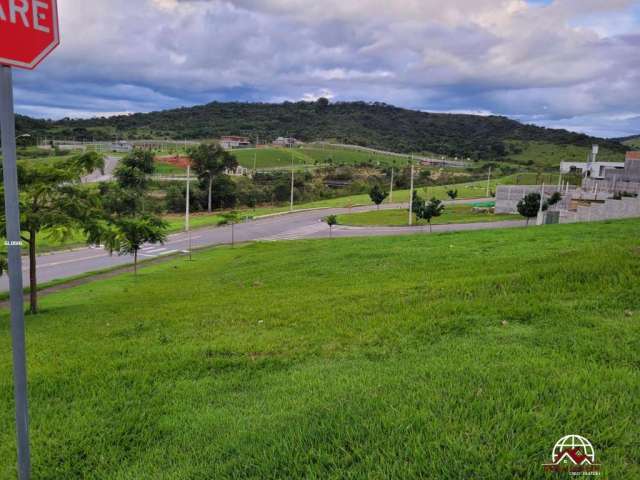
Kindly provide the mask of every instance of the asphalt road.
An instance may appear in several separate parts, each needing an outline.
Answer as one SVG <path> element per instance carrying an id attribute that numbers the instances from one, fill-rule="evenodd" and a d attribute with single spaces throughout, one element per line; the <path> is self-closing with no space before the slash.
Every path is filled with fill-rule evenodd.
<path id="1" fill-rule="evenodd" d="M 363 207 L 314 210 L 276 216 L 266 217 L 235 225 L 235 242 L 260 241 L 278 241 L 317 238 L 329 238 L 329 228 L 321 219 L 328 215 L 372 210 L 373 206 Z M 117 266 L 132 264 L 132 257 L 115 255 L 111 256 L 100 247 L 86 247 L 68 251 L 40 255 L 37 262 L 38 280 L 40 284 L 54 280 L 62 279 Z M 359 227 L 337 226 L 333 230 L 333 237 L 385 236 L 407 234 L 429 234 L 427 227 Z M 231 243 L 231 226 L 194 229 L 191 234 L 192 245 L 193 249 Z M 188 237 L 186 233 L 170 235 L 165 245 L 150 245 L 143 248 L 139 254 L 141 260 L 177 254 L 188 250 Z M 444 232 L 521 227 L 526 224 L 522 221 L 503 221 L 499 222 L 446 225 L 433 225 L 433 233 Z M 23 258 L 23 277 L 25 286 L 28 285 L 28 259 Z M 8 278 L 5 274 L 0 280 L 0 291 L 8 291 Z M 399 208 L 401 205 L 387 205 L 382 208 Z M 458 201 L 454 203 L 465 203 L 465 201 Z"/>
<path id="2" fill-rule="evenodd" d="M 97 170 L 91 174 L 86 176 L 82 178 L 83 183 L 96 183 L 100 182 L 109 181 L 113 179 L 113 174 L 120 160 L 119 157 L 110 156 L 106 156 L 104 160 L 105 164 L 104 172 Z"/>

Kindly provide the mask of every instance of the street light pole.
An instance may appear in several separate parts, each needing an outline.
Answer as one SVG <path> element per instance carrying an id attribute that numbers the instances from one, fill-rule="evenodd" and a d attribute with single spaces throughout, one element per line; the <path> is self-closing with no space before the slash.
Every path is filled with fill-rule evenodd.
<path id="1" fill-rule="evenodd" d="M 8 250 L 8 270 L 10 289 L 11 328 L 13 363 L 16 431 L 17 443 L 18 477 L 21 480 L 28 480 L 30 476 L 30 460 L 26 357 L 23 290 L 20 217 L 19 206 L 15 128 L 15 121 L 13 101 L 12 69 L 7 66 L 0 66 L 0 125 L 2 146 L 6 225 L 6 243 Z"/>
<path id="2" fill-rule="evenodd" d="M 488 176 L 487 189 L 486 196 L 489 197 L 490 195 L 491 178 L 492 172 L 492 168 L 490 165 L 489 170 Z"/>
<path id="3" fill-rule="evenodd" d="M 259 136 L 256 137 L 256 142 L 254 154 L 254 159 L 253 170 L 255 176 L 257 169 L 257 154 L 259 142 Z"/>
<path id="4" fill-rule="evenodd" d="M 390 203 L 393 203 L 393 196 L 394 178 L 394 167 L 392 167 L 391 174 L 390 193 Z"/>
<path id="5" fill-rule="evenodd" d="M 291 145 L 291 162 L 292 160 L 291 169 L 291 192 L 290 207 L 290 211 L 293 212 L 294 206 L 294 159 L 293 148 Z"/>
<path id="6" fill-rule="evenodd" d="M 188 244 L 189 260 L 192 261 L 192 239 L 190 225 L 190 172 L 190 161 L 187 166 L 187 177 L 186 200 L 185 225 L 185 227 L 188 237 Z"/>
<path id="7" fill-rule="evenodd" d="M 411 176 L 410 187 L 409 210 L 409 226 L 413 226 L 413 203 L 414 181 L 414 171 L 413 156 L 412 154 L 411 165 Z"/>

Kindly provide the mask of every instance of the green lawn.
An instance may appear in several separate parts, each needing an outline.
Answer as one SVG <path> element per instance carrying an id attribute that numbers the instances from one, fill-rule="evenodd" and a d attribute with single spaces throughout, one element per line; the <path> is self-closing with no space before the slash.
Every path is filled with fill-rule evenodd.
<path id="1" fill-rule="evenodd" d="M 197 253 L 192 264 L 181 259 L 143 269 L 138 278 L 128 274 L 43 297 L 43 314 L 27 318 L 34 479 L 352 478 L 416 478 L 541 479 L 555 441 L 566 434 L 581 434 L 592 441 L 606 478 L 640 478 L 640 402 L 640 282 L 639 220 L 445 235 L 249 244 L 237 249 L 223 248 Z M 8 315 L 0 316 L 0 478 L 15 478 L 14 427 Z"/>
<path id="2" fill-rule="evenodd" d="M 392 210 L 384 210 L 347 214 L 338 216 L 338 221 L 340 225 L 363 226 L 408 226 L 408 210 L 404 209 L 394 209 Z M 442 224 L 465 223 L 492 222 L 506 220 L 517 220 L 521 217 L 510 215 L 499 215 L 488 213 L 473 213 L 473 207 L 465 205 L 458 205 L 454 206 L 447 206 L 440 217 L 433 218 L 431 223 L 434 225 Z M 413 225 L 427 224 L 424 220 L 418 223 L 414 213 L 413 218 Z"/>

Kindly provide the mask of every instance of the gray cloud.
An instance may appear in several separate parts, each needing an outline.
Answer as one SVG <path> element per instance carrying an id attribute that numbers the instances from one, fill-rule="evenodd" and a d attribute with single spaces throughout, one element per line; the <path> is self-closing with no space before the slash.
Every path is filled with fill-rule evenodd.
<path id="1" fill-rule="evenodd" d="M 640 78 L 640 2 L 629 0 L 556 0 L 547 6 L 533 6 L 522 0 L 394 0 L 325 0 L 316 3 L 309 0 L 113 0 L 109 1 L 59 0 L 62 25 L 62 47 L 35 72 L 17 74 L 17 110 L 36 116 L 82 116 L 154 110 L 217 100 L 294 100 L 327 95 L 339 100 L 381 101 L 423 110 L 492 112 L 547 125 L 573 125 L 581 131 L 619 135 L 635 133 L 640 112 L 640 97 L 636 93 Z"/>

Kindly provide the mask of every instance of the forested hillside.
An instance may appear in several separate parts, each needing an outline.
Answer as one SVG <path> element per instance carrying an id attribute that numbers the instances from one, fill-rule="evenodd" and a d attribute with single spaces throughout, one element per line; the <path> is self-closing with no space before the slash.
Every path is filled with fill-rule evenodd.
<path id="1" fill-rule="evenodd" d="M 116 137 L 127 139 L 156 137 L 196 139 L 214 138 L 224 135 L 244 135 L 268 141 L 280 136 L 293 136 L 303 141 L 328 140 L 400 152 L 424 152 L 476 159 L 499 159 L 518 154 L 518 143 L 531 141 L 585 147 L 598 143 L 609 150 L 623 153 L 627 147 L 618 142 L 595 138 L 576 133 L 523 124 L 505 117 L 431 113 L 409 110 L 378 103 L 353 102 L 331 104 L 322 98 L 317 102 L 306 102 L 275 104 L 251 103 L 212 103 L 202 106 L 142 114 L 85 120 L 40 121 L 19 116 L 17 124 L 18 133 L 29 133 L 34 136 L 46 136 L 50 138 L 111 140 Z"/>

